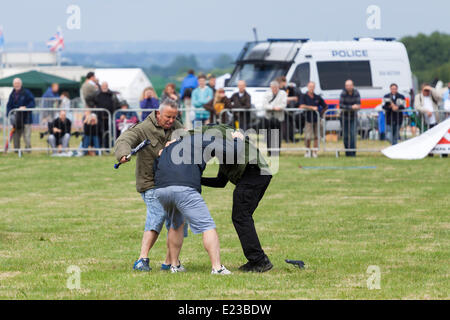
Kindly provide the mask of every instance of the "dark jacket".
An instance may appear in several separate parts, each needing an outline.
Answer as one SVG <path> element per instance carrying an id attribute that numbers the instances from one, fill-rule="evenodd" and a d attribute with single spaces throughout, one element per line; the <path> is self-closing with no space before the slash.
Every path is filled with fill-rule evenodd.
<path id="1" fill-rule="evenodd" d="M 224 139 L 216 136 L 211 139 L 205 139 L 204 135 L 200 133 L 195 134 L 186 136 L 180 140 L 173 143 L 163 150 L 160 157 L 155 160 L 153 167 L 155 174 L 155 188 L 161 188 L 171 186 L 187 186 L 195 189 L 201 194 L 201 177 L 208 161 L 213 157 L 220 154 L 222 155 L 220 162 L 226 163 L 227 160 L 235 162 L 239 151 L 239 147 L 244 145 L 236 140 Z M 233 159 L 227 159 L 227 153 L 232 153 Z"/>
<path id="2" fill-rule="evenodd" d="M 300 103 L 300 105 L 313 106 L 314 106 L 318 107 L 318 111 L 319 115 L 321 115 L 325 112 L 328 107 L 323 98 L 317 94 L 313 94 L 313 95 L 312 99 L 307 92 L 305 94 L 301 96 Z M 318 120 L 317 114 L 315 111 L 309 110 L 305 110 L 306 120 L 308 122 L 312 122 L 316 123 Z"/>
<path id="3" fill-rule="evenodd" d="M 27 89 L 23 88 L 16 94 L 14 88 L 11 93 L 7 105 L 7 115 L 12 110 L 18 108 L 25 105 L 27 109 L 35 107 L 35 100 L 33 94 Z M 16 122 L 20 121 L 24 124 L 32 124 L 32 112 L 16 112 Z"/>
<path id="4" fill-rule="evenodd" d="M 339 107 L 340 108 L 342 112 L 342 116 L 345 118 L 356 118 L 357 116 L 357 110 L 352 110 L 352 105 L 357 104 L 361 105 L 361 101 L 359 92 L 355 89 L 354 88 L 352 94 L 350 94 L 344 89 L 341 94 L 340 96 Z"/>
<path id="5" fill-rule="evenodd" d="M 391 93 L 385 95 L 383 101 L 384 101 L 383 108 L 385 110 L 386 120 L 386 124 L 390 125 L 393 124 L 397 124 L 401 125 L 402 124 L 403 116 L 403 112 L 401 111 L 393 111 L 391 105 L 390 106 L 391 101 L 400 108 L 398 109 L 401 110 L 405 109 L 405 97 L 402 95 L 398 93 L 397 94 L 394 99 Z"/>
<path id="6" fill-rule="evenodd" d="M 60 139 L 62 137 L 67 133 L 71 134 L 71 121 L 66 118 L 63 122 L 59 117 L 52 122 L 49 122 L 48 128 L 50 134 L 54 135 L 56 139 Z M 53 132 L 53 128 L 57 128 L 61 130 L 63 131 L 61 132 Z"/>
<path id="7" fill-rule="evenodd" d="M 108 110 L 112 116 L 114 112 L 115 111 L 120 108 L 120 103 L 115 93 L 110 90 L 104 92 L 100 90 L 96 94 L 93 100 L 96 108 L 103 108 Z M 108 114 L 105 112 L 97 111 L 99 112 L 96 112 L 100 120 L 107 121 L 108 119 Z"/>
<path id="8" fill-rule="evenodd" d="M 245 109 L 250 109 L 251 107 L 251 97 L 246 90 L 244 93 L 241 98 L 239 95 L 239 92 L 234 93 L 231 98 L 232 108 Z"/>

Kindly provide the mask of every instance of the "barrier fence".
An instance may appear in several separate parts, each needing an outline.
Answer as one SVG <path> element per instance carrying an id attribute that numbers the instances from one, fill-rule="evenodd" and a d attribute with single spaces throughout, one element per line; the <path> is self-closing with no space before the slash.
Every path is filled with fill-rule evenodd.
<path id="1" fill-rule="evenodd" d="M 5 126 L 3 130 L 8 138 L 12 129 L 14 131 L 8 152 L 18 152 L 20 157 L 23 152 L 40 151 L 45 151 L 54 155 L 67 156 L 79 156 L 91 153 L 100 154 L 105 151 L 110 151 L 112 147 L 112 125 L 111 114 L 107 109 L 97 108 L 67 108 L 56 111 L 45 108 L 32 108 L 28 109 L 14 109 L 9 112 Z M 66 121 L 62 121 L 63 116 L 61 112 L 64 112 Z"/>
<path id="2" fill-rule="evenodd" d="M 179 120 L 188 128 L 211 121 L 227 124 L 244 131 L 257 143 L 259 148 L 270 153 L 289 151 L 295 152 L 302 151 L 309 156 L 315 156 L 318 151 L 335 153 L 338 157 L 341 151 L 353 156 L 355 152 L 379 152 L 393 142 L 400 142 L 414 137 L 427 130 L 434 120 L 437 124 L 449 117 L 450 113 L 445 111 L 432 112 L 428 115 L 408 109 L 390 113 L 379 109 L 360 110 L 350 115 L 339 109 L 330 109 L 322 114 L 316 111 L 290 108 L 277 112 L 266 112 L 255 109 L 225 109 L 213 112 L 209 118 L 199 119 L 195 108 L 182 104 L 179 110 Z M 36 108 L 24 110 L 14 109 L 6 116 L 6 106 L 0 100 L 0 124 L 2 128 L 2 146 L 4 146 L 9 137 L 13 122 L 28 117 L 22 129 L 17 129 L 10 144 L 9 152 L 19 152 L 42 151 L 57 155 L 83 155 L 90 152 L 97 154 L 112 150 L 115 139 L 132 125 L 143 120 L 153 110 L 136 108 L 116 110 L 112 115 L 107 109 L 93 108 L 74 108 L 80 103 L 76 99 L 65 101 L 61 99 L 36 98 Z M 71 133 L 66 139 L 49 127 L 61 110 L 65 111 L 72 124 Z M 18 135 L 25 140 L 25 145 L 19 143 Z"/>

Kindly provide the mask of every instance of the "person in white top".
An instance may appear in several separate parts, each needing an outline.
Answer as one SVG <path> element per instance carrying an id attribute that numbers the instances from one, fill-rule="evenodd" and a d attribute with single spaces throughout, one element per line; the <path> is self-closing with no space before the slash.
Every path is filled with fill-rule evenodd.
<path id="1" fill-rule="evenodd" d="M 439 122 L 439 118 L 438 107 L 442 98 L 437 94 L 436 90 L 427 84 L 423 84 L 421 93 L 416 95 L 414 102 L 414 108 L 420 112 L 423 116 L 429 129 L 435 126 Z"/>
<path id="2" fill-rule="evenodd" d="M 281 127 L 285 117 L 285 111 L 287 104 L 287 94 L 284 90 L 280 90 L 280 84 L 276 81 L 272 81 L 270 84 L 270 89 L 266 93 L 264 97 L 263 106 L 265 110 L 265 127 L 267 130 L 267 147 L 269 150 L 268 152 L 269 156 L 273 153 L 271 148 L 281 148 Z M 277 150 L 277 155 L 279 152 Z"/>

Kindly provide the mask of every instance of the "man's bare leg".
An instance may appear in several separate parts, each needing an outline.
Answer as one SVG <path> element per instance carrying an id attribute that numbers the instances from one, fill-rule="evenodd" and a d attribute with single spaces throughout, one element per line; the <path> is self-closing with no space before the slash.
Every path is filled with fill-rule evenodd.
<path id="1" fill-rule="evenodd" d="M 217 270 L 221 268 L 220 255 L 220 246 L 218 234 L 215 228 L 204 232 L 203 233 L 203 244 L 210 258 L 212 266 L 213 269 Z"/>
<path id="2" fill-rule="evenodd" d="M 159 235 L 156 231 L 152 230 L 150 231 L 144 231 L 141 247 L 141 251 L 139 259 L 144 258 L 148 258 L 148 254 L 150 250 L 153 246 L 157 239 Z"/>
<path id="3" fill-rule="evenodd" d="M 167 241 L 168 247 L 168 253 L 170 264 L 173 266 L 178 266 L 179 264 L 179 256 L 182 246 L 184 238 L 184 223 L 177 229 L 170 228 L 168 232 L 168 237 Z M 167 256 L 166 259 L 167 261 Z"/>

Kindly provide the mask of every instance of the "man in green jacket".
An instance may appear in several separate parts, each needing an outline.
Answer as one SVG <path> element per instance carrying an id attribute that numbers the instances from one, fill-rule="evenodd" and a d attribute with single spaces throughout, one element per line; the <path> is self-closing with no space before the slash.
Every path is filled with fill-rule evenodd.
<path id="1" fill-rule="evenodd" d="M 202 177 L 201 181 L 202 185 L 213 187 L 225 187 L 229 180 L 236 185 L 233 195 L 232 220 L 236 231 L 239 237 L 244 254 L 249 261 L 238 269 L 242 271 L 247 272 L 265 272 L 270 270 L 273 266 L 269 259 L 262 249 L 254 224 L 253 215 L 271 180 L 272 176 L 267 163 L 257 148 L 245 136 L 245 153 L 239 157 L 235 164 L 220 164 L 219 169 L 218 176 L 214 178 L 208 178 Z M 213 124 L 201 127 L 204 134 L 207 130 L 217 130 L 226 138 L 233 134 L 234 130 L 231 126 L 217 124 Z"/>
<path id="2" fill-rule="evenodd" d="M 154 161 L 158 156 L 159 151 L 170 141 L 175 130 L 184 128 L 183 126 L 176 118 L 178 114 L 178 105 L 173 101 L 167 99 L 160 105 L 159 110 L 154 111 L 142 122 L 130 128 L 120 135 L 115 144 L 115 155 L 118 161 L 122 163 L 127 162 L 126 156 L 140 143 L 147 138 L 151 141 L 150 145 L 137 153 L 136 162 L 136 189 L 140 193 L 147 207 L 147 215 L 142 242 L 140 255 L 134 264 L 133 269 L 141 271 L 150 271 L 148 253 L 156 241 L 166 218 L 166 214 L 154 193 L 154 178 L 153 165 Z M 169 232 L 183 232 L 183 226 L 168 225 Z"/>

